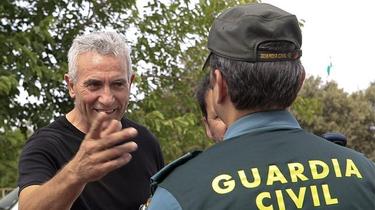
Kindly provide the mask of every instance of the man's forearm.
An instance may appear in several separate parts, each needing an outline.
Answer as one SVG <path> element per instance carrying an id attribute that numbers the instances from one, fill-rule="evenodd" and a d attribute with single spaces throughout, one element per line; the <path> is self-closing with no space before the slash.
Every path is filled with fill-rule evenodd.
<path id="1" fill-rule="evenodd" d="M 19 210 L 48 210 L 52 209 L 61 210 L 70 209 L 73 203 L 81 193 L 84 188 L 86 183 L 80 183 L 77 178 L 71 172 L 68 165 L 67 165 L 49 181 L 41 185 L 35 185 L 27 187 L 21 191 L 20 195 L 19 204 Z"/>

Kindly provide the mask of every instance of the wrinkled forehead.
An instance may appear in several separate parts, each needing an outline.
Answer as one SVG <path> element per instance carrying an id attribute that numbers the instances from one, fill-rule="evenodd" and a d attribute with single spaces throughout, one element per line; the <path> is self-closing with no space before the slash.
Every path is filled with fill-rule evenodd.
<path id="1" fill-rule="evenodd" d="M 77 57 L 77 65 L 78 69 L 76 70 L 85 70 L 90 68 L 104 71 L 107 70 L 118 70 L 125 73 L 128 73 L 128 68 L 126 60 L 122 57 L 117 55 L 111 54 L 102 54 L 95 52 L 90 51 L 88 52 L 80 53 Z"/>

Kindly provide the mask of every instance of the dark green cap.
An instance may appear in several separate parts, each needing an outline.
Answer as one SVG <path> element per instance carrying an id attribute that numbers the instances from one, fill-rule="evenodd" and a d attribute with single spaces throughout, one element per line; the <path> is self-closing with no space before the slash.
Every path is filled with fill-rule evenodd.
<path id="1" fill-rule="evenodd" d="M 226 10 L 215 19 L 209 33 L 208 42 L 208 48 L 210 52 L 223 57 L 235 60 L 250 62 L 274 61 L 295 60 L 302 56 L 302 51 L 300 50 L 302 43 L 302 36 L 298 21 L 295 15 L 291 14 L 272 5 L 263 3 L 256 3 L 252 4 L 237 6 Z M 281 49 L 277 51 L 262 50 L 258 48 L 259 44 L 267 42 L 273 42 L 276 41 L 285 41 L 295 44 L 295 49 Z"/>

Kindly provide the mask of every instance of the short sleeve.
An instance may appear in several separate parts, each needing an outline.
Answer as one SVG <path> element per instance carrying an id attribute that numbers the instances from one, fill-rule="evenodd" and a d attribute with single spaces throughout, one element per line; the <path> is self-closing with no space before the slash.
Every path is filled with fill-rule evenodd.
<path id="1" fill-rule="evenodd" d="M 19 177 L 18 184 L 20 188 L 20 192 L 24 188 L 31 185 L 38 185 L 42 184 L 52 178 L 56 173 L 58 169 L 56 159 L 53 154 L 57 152 L 55 145 L 51 141 L 47 141 L 42 138 L 49 138 L 45 136 L 39 136 L 29 139 L 29 140 L 24 147 L 20 157 L 19 164 Z"/>

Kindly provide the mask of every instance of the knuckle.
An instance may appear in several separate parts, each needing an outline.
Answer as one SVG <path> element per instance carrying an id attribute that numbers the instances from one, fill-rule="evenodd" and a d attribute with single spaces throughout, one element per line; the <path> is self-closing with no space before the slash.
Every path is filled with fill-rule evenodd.
<path id="1" fill-rule="evenodd" d="M 120 156 L 124 151 L 123 150 L 121 147 L 115 147 L 111 150 L 113 150 L 112 154 L 116 157 Z"/>
<path id="2" fill-rule="evenodd" d="M 82 150 L 89 154 L 92 154 L 95 150 L 96 146 L 97 148 L 96 144 L 89 142 L 83 142 L 81 145 Z"/>

